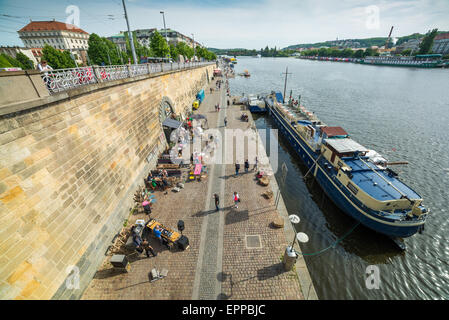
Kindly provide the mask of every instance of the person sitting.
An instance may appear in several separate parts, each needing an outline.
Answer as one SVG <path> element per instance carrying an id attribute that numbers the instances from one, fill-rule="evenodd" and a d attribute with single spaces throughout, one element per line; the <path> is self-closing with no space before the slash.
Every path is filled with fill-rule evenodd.
<path id="1" fill-rule="evenodd" d="M 141 247 L 142 241 L 142 240 L 139 234 L 133 233 L 132 237 L 133 241 L 133 243 L 135 246 L 137 252 L 141 253 L 143 252 L 143 248 Z"/>
<path id="2" fill-rule="evenodd" d="M 156 180 L 153 178 L 152 178 L 150 186 L 151 186 L 152 190 L 155 190 L 157 186 Z"/>
<path id="3" fill-rule="evenodd" d="M 166 179 L 164 178 L 166 177 L 162 178 L 162 187 L 164 191 L 168 186 L 169 185 Z"/>

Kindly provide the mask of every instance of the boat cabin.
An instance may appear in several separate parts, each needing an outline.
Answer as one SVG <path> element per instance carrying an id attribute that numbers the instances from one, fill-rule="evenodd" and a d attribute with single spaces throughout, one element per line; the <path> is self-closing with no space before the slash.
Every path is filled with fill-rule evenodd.
<path id="1" fill-rule="evenodd" d="M 321 136 L 323 139 L 334 138 L 348 138 L 349 136 L 347 132 L 341 127 L 331 127 L 328 126 L 321 128 Z"/>
<path id="2" fill-rule="evenodd" d="M 357 155 L 364 156 L 369 150 L 355 141 L 349 138 L 345 138 L 335 139 L 330 138 L 322 140 L 324 142 L 321 146 L 321 153 L 334 167 L 338 169 L 345 166 L 341 159 L 343 157 L 353 157 Z"/>

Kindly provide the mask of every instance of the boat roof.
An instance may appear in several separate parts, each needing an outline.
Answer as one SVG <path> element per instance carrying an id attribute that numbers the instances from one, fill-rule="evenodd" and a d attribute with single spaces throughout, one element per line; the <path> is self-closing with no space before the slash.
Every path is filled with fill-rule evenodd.
<path id="1" fill-rule="evenodd" d="M 349 138 L 344 138 L 342 139 L 324 139 L 324 142 L 330 146 L 336 151 L 339 153 L 360 152 L 364 152 L 369 150 L 355 141 Z"/>
<path id="2" fill-rule="evenodd" d="M 348 135 L 348 134 L 342 127 L 336 126 L 338 127 L 325 127 L 321 128 L 321 131 L 327 135 L 328 137 L 341 136 Z"/>
<path id="3" fill-rule="evenodd" d="M 373 163 L 353 158 L 355 159 L 344 159 L 346 165 L 347 165 L 351 168 L 352 180 L 357 186 L 366 192 L 372 197 L 378 200 L 383 201 L 394 200 L 401 199 L 402 194 L 406 195 L 409 199 L 421 199 L 421 196 L 394 176 L 390 176 L 385 170 L 380 169 Z M 399 189 L 401 193 L 397 191 Z M 379 175 L 383 177 L 382 179 Z"/>
<path id="4" fill-rule="evenodd" d="M 276 98 L 277 101 L 281 103 L 283 102 L 283 97 L 281 93 L 280 92 L 276 92 L 275 94 Z"/>

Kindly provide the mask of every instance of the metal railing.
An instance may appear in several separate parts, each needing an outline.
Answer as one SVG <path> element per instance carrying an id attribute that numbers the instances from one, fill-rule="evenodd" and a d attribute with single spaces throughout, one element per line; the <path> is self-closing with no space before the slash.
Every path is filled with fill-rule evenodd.
<path id="1" fill-rule="evenodd" d="M 206 65 L 215 64 L 215 62 L 196 62 L 178 63 L 149 63 L 134 65 L 93 66 L 65 69 L 58 69 L 42 72 L 42 77 L 50 93 L 56 93 L 72 89 L 91 84 L 100 83 L 139 76 L 141 75 L 158 73 L 160 72 L 180 70 Z"/>

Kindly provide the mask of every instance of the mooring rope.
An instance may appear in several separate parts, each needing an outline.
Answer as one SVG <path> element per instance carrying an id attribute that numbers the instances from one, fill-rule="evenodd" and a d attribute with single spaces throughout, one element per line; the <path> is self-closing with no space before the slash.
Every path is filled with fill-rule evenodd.
<path id="1" fill-rule="evenodd" d="M 329 249 L 336 246 L 336 245 L 344 239 L 350 234 L 354 231 L 357 226 L 360 225 L 360 222 L 359 222 L 354 226 L 342 237 L 338 239 L 332 244 L 326 248 L 323 249 L 317 252 L 311 253 L 307 253 L 297 252 L 295 253 L 300 254 L 304 256 L 312 256 L 317 255 L 323 253 Z"/>

